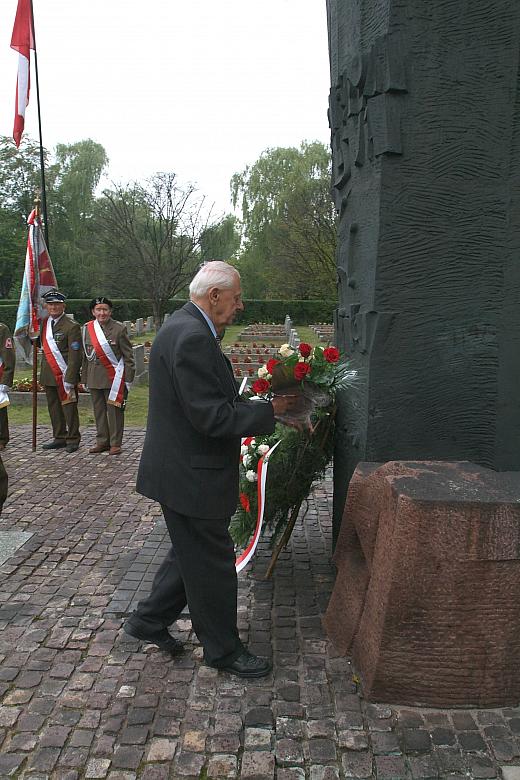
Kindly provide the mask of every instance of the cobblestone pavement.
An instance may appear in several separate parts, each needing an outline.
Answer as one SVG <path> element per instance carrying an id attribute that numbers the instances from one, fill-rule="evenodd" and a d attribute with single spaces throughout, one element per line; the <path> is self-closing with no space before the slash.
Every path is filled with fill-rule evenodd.
<path id="1" fill-rule="evenodd" d="M 439 711 L 368 704 L 358 693 L 349 660 L 334 656 L 320 625 L 334 579 L 330 562 L 331 484 L 325 481 L 311 496 L 305 523 L 297 526 L 289 549 L 281 556 L 273 580 L 262 579 L 269 559 L 269 548 L 262 543 L 255 564 L 240 577 L 239 618 L 241 633 L 253 651 L 273 657 L 274 673 L 262 680 L 245 682 L 201 665 L 201 651 L 191 630 L 188 616 L 177 624 L 173 632 L 187 644 L 184 656 L 175 660 L 122 634 L 120 626 L 140 590 L 146 590 L 168 544 L 157 506 L 134 493 L 133 486 L 143 431 L 127 431 L 122 457 L 86 454 L 94 433 L 88 431 L 78 453 L 30 451 L 28 428 L 16 427 L 4 459 L 11 478 L 10 496 L 0 522 L 0 642 L 0 776 L 31 778 L 142 780 L 170 778 L 200 778 L 258 780 L 332 780 L 348 778 L 499 778 L 520 780 L 520 709 Z M 49 431 L 39 430 L 42 443 Z"/>

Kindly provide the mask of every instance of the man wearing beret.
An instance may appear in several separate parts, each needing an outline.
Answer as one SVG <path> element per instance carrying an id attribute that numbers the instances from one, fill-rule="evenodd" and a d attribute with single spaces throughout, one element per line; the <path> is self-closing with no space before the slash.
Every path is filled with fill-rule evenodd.
<path id="1" fill-rule="evenodd" d="M 51 289 L 41 297 L 49 316 L 43 321 L 41 336 L 42 356 L 40 380 L 45 389 L 54 438 L 42 447 L 46 450 L 64 448 L 68 454 L 78 450 L 80 440 L 79 421 L 76 387 L 79 381 L 82 358 L 81 341 L 81 333 L 79 324 L 65 315 L 66 295 L 55 289 Z"/>
<path id="2" fill-rule="evenodd" d="M 110 455 L 120 455 L 124 426 L 124 409 L 128 388 L 134 379 L 135 365 L 132 346 L 125 326 L 112 318 L 112 301 L 101 295 L 90 302 L 90 309 L 94 318 L 82 328 L 84 351 L 82 374 L 83 383 L 88 387 L 91 396 L 97 431 L 96 444 L 88 453 L 95 454 L 108 451 Z"/>
<path id="3" fill-rule="evenodd" d="M 8 391 L 11 387 L 13 383 L 16 359 L 14 346 L 9 328 L 5 324 L 0 322 L 0 401 L 3 405 L 0 408 L 0 450 L 4 450 L 9 441 L 9 432 L 7 406 L 8 406 Z"/>

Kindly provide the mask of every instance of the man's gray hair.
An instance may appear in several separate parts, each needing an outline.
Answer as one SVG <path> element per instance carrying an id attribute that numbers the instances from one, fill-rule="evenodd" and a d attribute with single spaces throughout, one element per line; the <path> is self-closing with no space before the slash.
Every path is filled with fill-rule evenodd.
<path id="1" fill-rule="evenodd" d="M 189 285 L 190 300 L 199 299 L 205 296 L 208 291 L 213 287 L 228 289 L 232 287 L 236 277 L 240 275 L 236 268 L 225 262 L 216 260 L 205 262 L 201 267 Z"/>

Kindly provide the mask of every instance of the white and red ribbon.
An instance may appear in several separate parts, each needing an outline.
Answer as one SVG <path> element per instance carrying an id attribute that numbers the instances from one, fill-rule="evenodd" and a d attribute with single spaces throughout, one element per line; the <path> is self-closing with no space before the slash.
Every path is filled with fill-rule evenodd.
<path id="1" fill-rule="evenodd" d="M 122 356 L 118 361 L 98 321 L 94 320 L 87 323 L 87 328 L 91 342 L 98 358 L 105 368 L 109 378 L 112 383 L 109 394 L 108 402 L 118 407 L 121 407 L 124 399 L 125 378 L 124 365 L 124 359 Z"/>
<path id="2" fill-rule="evenodd" d="M 263 521 L 265 505 L 265 489 L 269 459 L 281 440 L 278 440 L 268 451 L 268 452 L 259 459 L 257 469 L 257 520 L 254 534 L 245 550 L 236 558 L 235 566 L 238 573 L 246 566 L 254 554 L 260 537 Z M 243 440 L 242 445 L 249 445 L 254 437 L 250 437 Z"/>
<path id="3" fill-rule="evenodd" d="M 67 369 L 67 365 L 57 345 L 52 332 L 52 318 L 48 317 L 46 323 L 42 329 L 42 347 L 47 361 L 56 380 L 58 393 L 61 403 L 72 400 L 64 388 L 64 379 Z"/>
<path id="4" fill-rule="evenodd" d="M 4 408 L 10 404 L 9 396 L 6 391 L 0 390 L 0 408 Z M 0 356 L 0 384 L 2 384 L 2 380 L 4 372 L 5 367 L 3 359 Z"/>

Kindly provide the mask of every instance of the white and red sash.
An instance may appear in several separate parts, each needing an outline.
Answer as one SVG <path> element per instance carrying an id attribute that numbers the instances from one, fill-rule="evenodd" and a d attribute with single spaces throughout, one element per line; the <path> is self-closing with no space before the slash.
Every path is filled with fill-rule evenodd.
<path id="1" fill-rule="evenodd" d="M 67 365 L 56 343 L 52 330 L 52 318 L 48 317 L 46 322 L 42 329 L 42 346 L 45 357 L 50 368 L 56 380 L 58 395 L 62 404 L 71 402 L 76 400 L 72 395 L 67 393 L 64 386 L 64 379 L 67 369 Z"/>
<path id="2" fill-rule="evenodd" d="M 104 367 L 112 384 L 109 392 L 108 403 L 118 407 L 122 406 L 124 399 L 125 380 L 124 361 L 123 355 L 118 361 L 98 321 L 94 320 L 88 322 L 86 326 L 91 342 L 97 357 Z"/>
<path id="3" fill-rule="evenodd" d="M 4 408 L 10 404 L 9 397 L 6 391 L 0 390 L 0 408 Z M 2 384 L 2 380 L 4 372 L 5 367 L 3 359 L 0 356 L 0 384 Z"/>
<path id="4" fill-rule="evenodd" d="M 236 558 L 235 565 L 237 574 L 246 566 L 253 556 L 259 541 L 262 528 L 265 505 L 265 488 L 269 458 L 280 443 L 279 439 L 270 449 L 266 454 L 259 459 L 257 469 L 257 520 L 254 533 L 245 550 Z M 249 437 L 242 440 L 242 445 L 249 445 L 254 437 Z"/>

